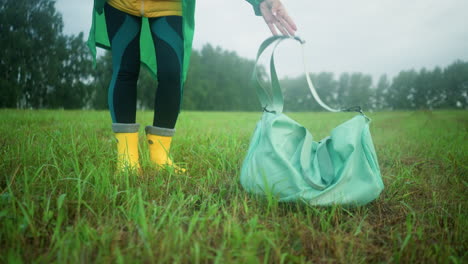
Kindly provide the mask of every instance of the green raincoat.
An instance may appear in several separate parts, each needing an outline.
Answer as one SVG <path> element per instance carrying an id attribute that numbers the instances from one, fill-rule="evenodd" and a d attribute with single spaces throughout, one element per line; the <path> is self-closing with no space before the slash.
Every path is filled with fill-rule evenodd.
<path id="1" fill-rule="evenodd" d="M 96 63 L 96 46 L 106 49 L 110 49 L 110 42 L 107 33 L 105 18 L 103 10 L 106 0 L 95 0 L 92 21 L 92 25 L 87 43 Z M 196 0 L 182 0 L 183 16 L 184 53 L 183 68 L 182 80 L 185 82 L 187 74 L 191 54 L 195 23 L 194 22 L 194 16 Z M 148 20 L 148 18 L 143 18 L 141 31 L 140 44 L 140 54 L 141 62 L 150 69 L 151 72 L 156 76 L 157 71 L 156 56 Z M 253 6 L 256 15 L 261 15 L 259 5 L 264 0 L 245 0 Z"/>

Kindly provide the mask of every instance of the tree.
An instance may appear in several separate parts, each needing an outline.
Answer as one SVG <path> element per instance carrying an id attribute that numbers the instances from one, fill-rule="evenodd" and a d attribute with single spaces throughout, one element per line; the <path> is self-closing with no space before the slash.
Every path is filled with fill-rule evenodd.
<path id="1" fill-rule="evenodd" d="M 208 44 L 203 47 L 201 51 L 194 51 L 192 54 L 191 65 L 184 90 L 184 94 L 183 109 L 192 110 L 212 110 L 229 111 L 250 110 L 259 109 L 259 106 L 255 91 L 250 82 L 250 77 L 256 62 L 239 57 L 235 52 L 225 51 L 218 47 L 215 48 Z"/>
<path id="2" fill-rule="evenodd" d="M 112 75 L 112 56 L 110 52 L 106 51 L 103 56 L 97 58 L 96 66 L 92 73 L 93 82 L 91 88 L 90 97 L 90 103 L 92 108 L 101 110 L 108 108 L 107 95 L 108 91 L 108 87 L 110 83 Z"/>
<path id="3" fill-rule="evenodd" d="M 63 54 L 58 55 L 60 63 L 49 66 L 51 71 L 57 73 L 49 78 L 50 88 L 45 98 L 45 106 L 49 108 L 57 108 L 74 109 L 86 107 L 91 108 L 90 98 L 91 100 L 91 83 L 92 73 L 91 56 L 88 51 L 83 38 L 83 32 L 76 36 L 61 36 L 56 43 L 60 45 L 54 48 L 59 52 Z"/>
<path id="4" fill-rule="evenodd" d="M 419 71 L 417 76 L 414 81 L 414 87 L 411 92 L 412 103 L 411 101 L 412 108 L 421 109 L 429 109 L 430 105 L 429 106 L 431 94 L 429 91 L 432 87 L 431 85 L 432 81 L 432 73 L 424 68 Z"/>
<path id="5" fill-rule="evenodd" d="M 443 95 L 445 99 L 443 106 L 446 108 L 468 108 L 468 62 L 457 61 L 445 68 L 443 73 L 445 81 L 444 84 Z"/>
<path id="6" fill-rule="evenodd" d="M 413 70 L 408 71 L 401 71 L 397 76 L 393 78 L 393 80 L 388 97 L 388 101 L 392 109 L 409 109 L 414 108 L 413 100 L 415 87 L 415 81 L 417 77 L 418 73 Z"/>
<path id="7" fill-rule="evenodd" d="M 0 100 L 1 107 L 27 106 L 38 107 L 43 105 L 43 100 L 48 88 L 48 82 L 47 78 L 51 75 L 48 70 L 50 65 L 57 63 L 56 57 L 49 55 L 52 51 L 50 44 L 55 42 L 58 34 L 62 29 L 63 25 L 60 14 L 55 11 L 54 2 L 46 0 L 2 0 L 0 7 L 0 32 L 0 50 L 1 54 L 0 69 L 2 76 L 3 83 L 9 87 L 4 88 L 9 91 L 14 90 L 7 98 Z"/>
<path id="8" fill-rule="evenodd" d="M 294 78 L 286 78 L 281 81 L 282 88 L 284 96 L 285 106 L 285 110 L 290 111 L 309 111 L 315 109 L 319 109 L 314 101 L 313 102 L 312 96 L 308 88 L 306 79 L 304 75 Z"/>
<path id="9" fill-rule="evenodd" d="M 428 100 L 428 105 L 429 109 L 431 109 L 440 108 L 443 104 L 444 100 L 445 99 L 441 96 L 444 89 L 444 77 L 441 68 L 437 67 L 432 71 L 432 72 L 430 76 L 430 81 L 426 90 L 427 94 L 428 93 L 427 97 L 429 101 Z"/>
<path id="10" fill-rule="evenodd" d="M 373 101 L 374 105 L 373 106 L 374 109 L 379 110 L 387 109 L 389 106 L 387 99 L 387 98 L 391 85 L 386 74 L 385 74 L 380 77 L 376 87 Z"/>
<path id="11" fill-rule="evenodd" d="M 342 73 L 338 81 L 338 87 L 337 89 L 338 93 L 337 97 L 338 105 L 342 108 L 357 106 L 360 106 L 365 109 L 370 109 L 372 102 L 372 96 L 375 92 L 371 91 L 372 83 L 372 76 L 360 73 Z"/>
<path id="12" fill-rule="evenodd" d="M 52 107 L 77 108 L 82 107 L 87 97 L 86 92 L 90 74 L 90 59 L 83 40 L 83 35 L 73 36 L 66 36 L 62 34 L 63 26 L 62 18 L 55 8 L 55 1 L 47 0 L 1 0 L 0 9 L 1 14 L 0 19 L 0 70 L 0 76 L 2 88 L 0 103 L 0 107 L 30 107 L 35 108 Z"/>

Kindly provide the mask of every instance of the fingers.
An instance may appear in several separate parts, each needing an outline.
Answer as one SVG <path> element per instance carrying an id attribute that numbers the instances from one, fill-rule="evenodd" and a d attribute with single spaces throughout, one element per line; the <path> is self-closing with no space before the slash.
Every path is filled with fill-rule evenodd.
<path id="1" fill-rule="evenodd" d="M 274 27 L 273 23 L 267 23 L 268 26 L 273 35 L 276 35 L 274 36 L 278 35 L 278 33 L 275 26 Z"/>
<path id="2" fill-rule="evenodd" d="M 293 20 L 289 16 L 286 11 L 283 5 L 279 1 L 271 6 L 267 6 L 264 1 L 261 5 L 261 11 L 265 21 L 273 35 L 278 35 L 278 29 L 283 35 L 290 36 L 294 36 L 297 29 L 297 27 Z"/>
<path id="3" fill-rule="evenodd" d="M 288 26 L 295 31 L 297 31 L 297 27 L 293 20 L 292 19 L 286 12 L 287 11 L 285 11 L 281 18 L 282 19 L 283 19 Z"/>
<path id="4" fill-rule="evenodd" d="M 288 34 L 292 36 L 295 35 L 295 31 L 297 30 L 297 26 L 288 14 L 285 8 L 282 4 L 277 5 L 279 6 L 275 6 L 271 9 L 276 14 L 275 18 L 280 22 L 282 27 L 288 32 Z"/>
<path id="5" fill-rule="evenodd" d="M 278 16 L 276 17 L 274 17 L 271 22 L 267 22 L 267 24 L 274 35 L 277 35 L 277 30 L 275 29 L 278 29 L 281 33 L 282 34 L 286 36 L 294 36 L 296 30 L 283 19 L 282 17 Z"/>
<path id="6" fill-rule="evenodd" d="M 273 22 L 267 22 L 267 24 L 269 28 L 273 35 L 278 35 L 278 30 L 284 35 L 289 36 L 289 35 L 293 36 L 295 33 L 295 31 L 289 27 L 290 26 L 283 24 L 285 23 L 280 21 L 282 20 L 274 19 Z"/>
<path id="7" fill-rule="evenodd" d="M 272 10 L 268 8 L 262 3 L 261 7 L 261 11 L 264 19 L 269 28 L 273 35 L 278 35 L 278 33 L 276 29 L 275 24 L 276 19 L 272 12 Z"/>
<path id="8" fill-rule="evenodd" d="M 296 29 L 292 27 L 296 25 L 290 25 L 283 17 L 279 17 L 278 19 L 281 24 L 282 27 L 286 30 L 289 35 L 294 36 L 297 29 Z"/>
<path id="9" fill-rule="evenodd" d="M 287 30 L 281 22 L 281 20 L 280 19 L 276 19 L 274 23 L 276 27 L 283 35 L 288 36 L 289 36 L 289 34 Z"/>

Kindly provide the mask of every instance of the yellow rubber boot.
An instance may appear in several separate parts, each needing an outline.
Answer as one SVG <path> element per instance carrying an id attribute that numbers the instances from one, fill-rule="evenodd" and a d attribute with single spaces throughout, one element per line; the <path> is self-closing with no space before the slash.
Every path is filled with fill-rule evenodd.
<path id="1" fill-rule="evenodd" d="M 155 164 L 160 168 L 164 168 L 165 167 L 170 169 L 172 168 L 177 173 L 185 173 L 186 169 L 180 167 L 174 164 L 172 160 L 169 156 L 170 149 L 172 140 L 172 137 L 168 136 L 162 136 L 150 134 L 147 134 L 147 140 L 149 147 L 150 157 L 151 161 Z"/>
<path id="2" fill-rule="evenodd" d="M 141 174 L 141 168 L 139 163 L 138 142 L 138 132 L 139 124 L 124 124 L 114 123 L 113 126 L 114 135 L 117 140 L 117 151 L 118 155 L 117 164 L 117 170 L 121 172 L 126 171 L 135 171 Z"/>

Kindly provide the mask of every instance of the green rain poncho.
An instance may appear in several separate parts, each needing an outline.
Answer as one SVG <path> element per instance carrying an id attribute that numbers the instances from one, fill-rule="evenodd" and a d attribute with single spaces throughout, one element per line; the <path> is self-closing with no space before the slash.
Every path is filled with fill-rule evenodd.
<path id="1" fill-rule="evenodd" d="M 92 25 L 88 40 L 88 46 L 94 58 L 94 62 L 96 59 L 96 46 L 106 49 L 110 49 L 110 42 L 107 33 L 106 23 L 103 8 L 106 0 L 95 0 L 94 5 L 92 21 Z M 182 0 L 183 16 L 184 51 L 183 70 L 182 80 L 185 82 L 190 61 L 195 24 L 194 21 L 194 17 L 196 1 L 194 0 Z M 140 54 L 141 62 L 150 69 L 150 70 L 155 76 L 157 72 L 156 56 L 153 44 L 149 23 L 147 18 L 143 18 L 140 41 Z M 260 15 L 259 4 L 264 0 L 245 0 L 253 6 L 256 15 Z"/>

